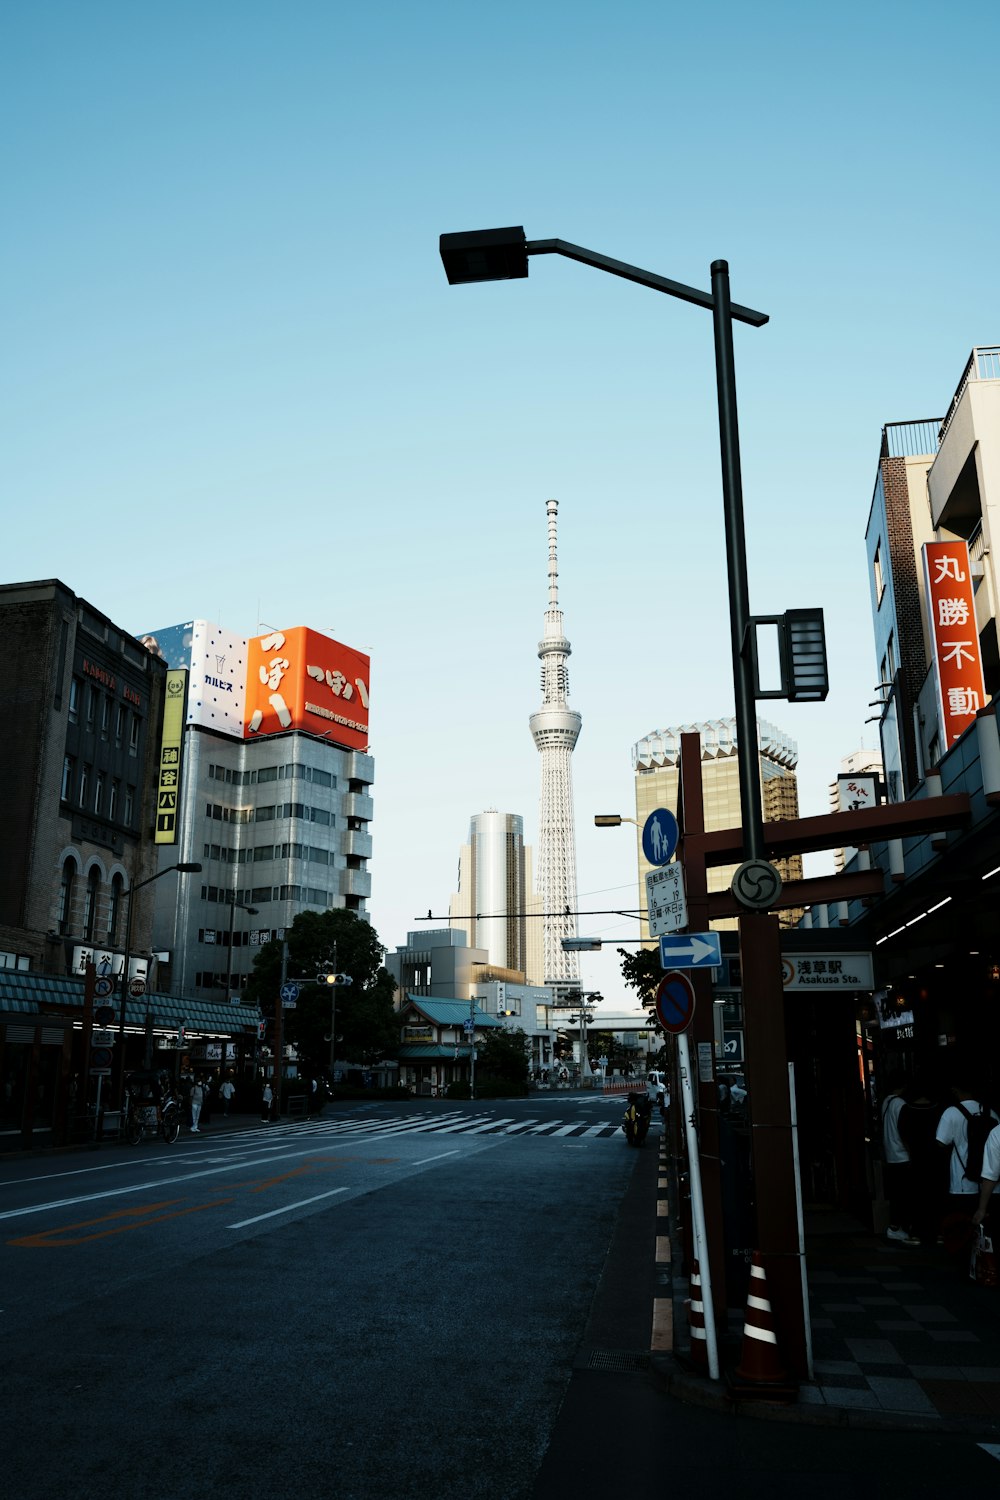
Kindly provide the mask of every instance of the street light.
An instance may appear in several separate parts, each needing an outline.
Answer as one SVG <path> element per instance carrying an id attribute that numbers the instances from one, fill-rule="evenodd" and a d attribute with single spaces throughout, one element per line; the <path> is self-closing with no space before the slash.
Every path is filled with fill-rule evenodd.
<path id="1" fill-rule="evenodd" d="M 126 913 L 126 925 L 125 946 L 120 991 L 120 1012 L 118 1032 L 118 1076 L 119 1094 L 123 1096 L 124 1080 L 124 1044 L 126 1007 L 129 981 L 128 974 L 131 945 L 134 895 L 138 891 L 170 873 L 201 873 L 203 866 L 199 863 L 182 862 L 172 866 L 168 866 L 143 880 L 129 885 Z"/>
<path id="2" fill-rule="evenodd" d="M 604 999 L 600 992 L 586 992 L 568 998 L 578 1014 L 567 1017 L 570 1024 L 579 1024 L 580 1042 L 580 1079 L 582 1084 L 585 1074 L 585 1068 L 589 1066 L 586 1048 L 586 1029 L 588 1024 L 593 1021 L 595 1013 L 593 1008 Z"/>
<path id="3" fill-rule="evenodd" d="M 733 344 L 733 320 L 760 327 L 768 321 L 767 315 L 731 302 L 728 263 L 722 259 L 711 263 L 711 292 L 707 293 L 557 239 L 528 241 L 521 226 L 440 236 L 440 254 L 450 284 L 527 277 L 529 256 L 555 253 L 712 311 L 713 320 L 738 763 L 744 867 L 738 874 L 775 874 L 764 858 L 763 822 L 755 706 L 757 691 L 755 622 L 750 614 Z M 758 1227 L 767 1220 L 791 1318 L 798 1366 L 805 1347 L 803 1294 L 793 1286 L 793 1261 L 798 1255 L 793 1157 L 791 1147 L 778 1139 L 790 1131 L 790 1111 L 786 1077 L 780 949 L 776 919 L 768 910 L 743 911 L 739 918 L 741 962 L 745 994 L 753 994 L 753 1006 L 746 1011 L 748 1034 L 759 1027 L 759 1040 L 747 1063 L 756 1073 L 755 1099 L 771 1142 L 755 1131 L 755 1168 L 758 1196 Z M 825 696 L 825 672 L 816 669 L 817 697 Z"/>
<path id="4" fill-rule="evenodd" d="M 252 906 L 237 902 L 234 897 L 229 903 L 230 909 L 228 935 L 227 967 L 226 993 L 228 1002 L 231 996 L 233 975 L 233 964 L 232 960 L 235 910 L 240 909 L 251 915 L 257 915 L 259 910 Z"/>
<path id="5" fill-rule="evenodd" d="M 594 815 L 594 823 L 596 827 L 617 827 L 626 822 L 638 827 L 639 825 L 637 820 L 623 815 L 615 814 Z"/>

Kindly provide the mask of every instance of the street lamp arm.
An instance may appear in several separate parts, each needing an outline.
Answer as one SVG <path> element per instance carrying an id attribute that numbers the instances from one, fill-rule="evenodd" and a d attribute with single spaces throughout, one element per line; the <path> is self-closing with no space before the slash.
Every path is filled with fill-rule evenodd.
<path id="1" fill-rule="evenodd" d="M 714 306 L 713 293 L 703 291 L 557 238 L 542 240 L 526 241 L 525 247 L 527 254 L 558 254 L 684 301 L 712 310 Z M 764 326 L 769 320 L 769 315 L 732 302 L 730 309 L 732 318 L 756 327 Z"/>

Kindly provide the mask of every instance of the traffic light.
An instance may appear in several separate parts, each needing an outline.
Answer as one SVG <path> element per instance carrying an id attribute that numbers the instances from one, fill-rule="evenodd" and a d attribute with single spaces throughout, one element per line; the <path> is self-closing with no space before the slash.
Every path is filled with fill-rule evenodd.
<path id="1" fill-rule="evenodd" d="M 330 986 L 347 986 L 352 984 L 352 977 L 344 973 L 340 973 L 328 972 L 320 976 L 321 981 Z"/>

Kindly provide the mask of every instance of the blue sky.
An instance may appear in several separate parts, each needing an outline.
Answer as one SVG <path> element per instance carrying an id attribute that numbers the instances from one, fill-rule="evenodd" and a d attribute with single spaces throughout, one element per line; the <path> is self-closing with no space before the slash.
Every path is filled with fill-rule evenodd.
<path id="1" fill-rule="evenodd" d="M 552 256 L 534 260 L 527 282 L 449 289 L 436 251 L 439 232 L 519 223 L 707 289 L 712 259 L 730 260 L 734 298 L 771 314 L 767 328 L 735 330 L 752 611 L 763 615 L 814 602 L 825 608 L 833 689 L 824 706 L 761 705 L 799 745 L 802 811 L 821 811 L 839 759 L 862 743 L 875 674 L 863 540 L 883 422 L 942 415 L 973 345 L 998 340 L 996 123 L 990 92 L 1000 30 L 996 4 L 735 5 L 513 3 L 499 9 L 467 3 L 59 3 L 13 0 L 0 15 L 0 180 L 3 184 L 0 494 L 4 499 L 4 579 L 57 576 L 130 630 L 203 616 L 249 634 L 259 624 L 311 624 L 371 653 L 375 805 L 372 918 L 392 947 L 420 915 L 445 912 L 470 814 L 495 806 L 537 824 L 538 762 L 526 724 L 539 698 L 536 652 L 545 601 L 545 498 L 560 499 L 561 600 L 572 648 L 571 696 L 585 723 L 574 759 L 581 907 L 635 905 L 631 835 L 594 830 L 594 811 L 632 811 L 631 745 L 652 728 L 732 713 L 711 315 Z M 612 966 L 585 958 L 584 981 L 616 995 Z M 580 924 L 611 939 L 632 929 L 603 917 Z"/>

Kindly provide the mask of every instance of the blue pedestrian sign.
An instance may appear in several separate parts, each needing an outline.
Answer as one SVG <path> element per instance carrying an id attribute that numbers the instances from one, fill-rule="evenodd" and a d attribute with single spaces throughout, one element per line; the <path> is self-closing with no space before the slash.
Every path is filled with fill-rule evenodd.
<path id="1" fill-rule="evenodd" d="M 669 933 L 660 936 L 660 961 L 662 969 L 708 969 L 721 967 L 721 940 L 717 932 L 691 934 Z"/>
<path id="2" fill-rule="evenodd" d="M 648 863 L 655 867 L 664 866 L 670 862 L 678 843 L 679 829 L 675 816 L 667 809 L 660 808 L 653 811 L 647 818 L 642 831 L 642 848 L 644 856 Z"/>

